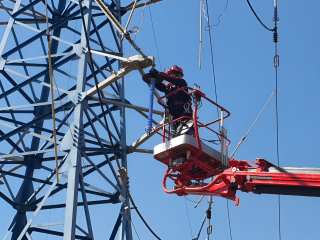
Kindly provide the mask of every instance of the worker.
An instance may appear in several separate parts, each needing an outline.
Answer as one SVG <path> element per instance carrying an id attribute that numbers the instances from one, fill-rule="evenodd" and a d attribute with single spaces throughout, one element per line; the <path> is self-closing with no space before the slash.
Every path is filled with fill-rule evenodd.
<path id="1" fill-rule="evenodd" d="M 182 68 L 175 65 L 171 67 L 166 68 L 164 72 L 160 72 L 153 68 L 151 69 L 149 73 L 145 74 L 142 78 L 146 83 L 150 83 L 150 79 L 156 79 L 155 85 L 156 89 L 162 92 L 166 95 L 175 91 L 180 88 L 188 86 L 186 81 L 182 77 L 184 76 Z M 182 90 L 178 92 L 167 97 L 167 102 L 168 110 L 172 118 L 170 121 L 172 121 L 181 117 L 184 116 L 192 117 L 191 97 Z M 172 138 L 183 134 L 189 134 L 193 136 L 194 134 L 193 120 L 189 118 L 185 118 L 172 123 L 171 125 L 172 133 L 171 131 Z M 164 84 L 163 81 L 167 81 L 169 83 Z M 186 88 L 185 91 L 189 91 Z"/>

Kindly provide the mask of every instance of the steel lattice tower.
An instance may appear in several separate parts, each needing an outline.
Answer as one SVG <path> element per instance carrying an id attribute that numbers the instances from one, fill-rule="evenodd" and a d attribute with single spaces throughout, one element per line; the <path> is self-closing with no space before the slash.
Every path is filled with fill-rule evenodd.
<path id="1" fill-rule="evenodd" d="M 117 154 L 121 162 L 122 167 L 127 168 L 127 153 L 138 151 L 137 147 L 149 137 L 143 136 L 140 141 L 128 146 L 126 142 L 126 122 L 125 107 L 134 108 L 146 118 L 145 109 L 130 105 L 125 99 L 123 75 L 137 68 L 143 74 L 143 68 L 153 65 L 150 61 L 137 57 L 127 61 L 123 69 L 119 60 L 123 55 L 123 46 L 120 40 L 121 36 L 95 3 L 91 0 L 82 1 L 86 30 L 82 23 L 79 1 L 48 1 L 49 25 L 52 36 L 51 47 L 52 66 L 54 73 L 54 92 L 57 129 L 59 169 L 60 180 L 57 184 L 55 168 L 54 145 L 48 58 L 45 0 L 24 1 L 14 0 L 0 7 L 8 13 L 9 19 L 0 46 L 0 122 L 1 166 L 0 170 L 2 182 L 0 197 L 14 208 L 15 214 L 10 221 L 5 239 L 43 239 L 46 233 L 66 239 L 93 239 L 92 217 L 89 210 L 89 206 L 117 203 L 119 213 L 110 227 L 108 239 L 115 239 L 117 234 L 122 239 L 132 239 L 130 207 L 128 197 L 117 172 L 117 168 L 100 106 L 96 96 L 94 76 L 89 67 L 90 59 L 84 30 L 90 37 L 91 49 L 98 50 L 106 55 L 93 54 L 93 63 L 98 81 L 106 83 L 100 89 Z M 130 9 L 130 5 L 125 8 L 120 7 L 120 0 L 111 0 L 109 4 L 104 3 L 121 24 L 121 17 Z M 57 222 L 51 223 L 40 214 L 47 211 L 58 218 Z M 55 204 L 48 202 L 49 197 L 55 197 Z M 111 76 L 105 69 L 113 71 Z"/>

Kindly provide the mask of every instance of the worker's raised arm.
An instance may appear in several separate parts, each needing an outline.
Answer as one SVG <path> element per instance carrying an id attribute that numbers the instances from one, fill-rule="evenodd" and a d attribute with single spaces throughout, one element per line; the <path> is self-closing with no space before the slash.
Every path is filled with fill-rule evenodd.
<path id="1" fill-rule="evenodd" d="M 153 68 L 150 70 L 150 74 L 155 78 L 159 81 L 157 82 L 162 82 L 164 80 L 169 82 L 177 86 L 178 87 L 184 87 L 188 86 L 186 81 L 180 77 L 176 77 L 167 73 L 163 72 L 159 72 L 159 71 Z"/>
<path id="2" fill-rule="evenodd" d="M 171 76 L 168 74 L 163 72 L 159 72 L 159 74 L 158 74 L 162 79 L 171 83 L 179 87 L 186 87 L 188 86 L 186 81 L 184 79 L 177 77 Z"/>

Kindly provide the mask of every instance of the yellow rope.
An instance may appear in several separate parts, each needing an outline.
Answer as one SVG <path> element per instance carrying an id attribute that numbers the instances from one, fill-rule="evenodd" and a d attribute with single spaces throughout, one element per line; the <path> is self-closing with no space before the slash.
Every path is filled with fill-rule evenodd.
<path id="1" fill-rule="evenodd" d="M 51 58 L 51 37 L 50 32 L 48 19 L 48 15 L 47 0 L 45 1 L 46 11 L 46 19 L 47 29 L 48 53 L 49 71 L 50 83 L 51 89 L 51 93 L 52 105 L 51 103 L 52 109 L 53 128 L 54 144 L 55 154 L 56 170 L 57 182 L 59 183 L 58 157 L 57 144 L 56 128 L 55 115 L 54 93 L 53 80 L 53 72 Z"/>

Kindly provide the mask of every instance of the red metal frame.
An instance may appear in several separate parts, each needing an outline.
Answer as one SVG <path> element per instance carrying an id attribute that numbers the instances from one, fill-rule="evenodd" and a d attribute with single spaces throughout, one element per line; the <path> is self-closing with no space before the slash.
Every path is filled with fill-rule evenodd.
<path id="1" fill-rule="evenodd" d="M 182 87 L 173 92 L 170 93 L 158 99 L 158 103 L 166 109 L 168 109 L 167 105 L 163 104 L 163 99 L 175 94 L 176 94 L 180 91 L 183 91 L 191 97 L 193 97 L 193 94 L 197 93 L 198 94 L 203 98 L 223 111 L 227 113 L 228 114 L 222 118 L 226 119 L 231 115 L 229 111 L 224 108 L 210 99 L 206 97 L 204 93 L 199 90 L 195 90 L 189 87 Z M 179 118 L 162 125 L 155 129 L 154 131 L 158 131 L 162 128 L 168 125 L 169 125 L 169 134 L 170 132 L 170 127 L 171 123 L 178 121 L 182 119 L 187 119 L 185 118 L 193 119 L 194 121 L 195 128 L 199 128 L 204 127 L 218 135 L 222 137 L 223 136 L 210 128 L 208 126 L 221 121 L 221 118 L 217 119 L 206 124 L 200 123 L 197 119 L 197 111 L 198 109 L 196 104 L 194 107 L 194 111 L 193 118 L 192 118 L 188 116 L 183 116 Z M 164 137 L 163 138 L 163 142 L 165 138 L 169 139 L 170 141 L 170 133 L 168 137 Z M 229 142 L 228 146 L 232 142 L 228 139 L 227 139 Z M 165 133 L 163 131 L 162 136 L 165 136 Z M 191 92 L 190 93 L 185 90 L 191 90 Z"/>
<path id="2" fill-rule="evenodd" d="M 187 186 L 182 183 L 172 174 L 170 174 L 170 168 L 166 171 L 163 181 L 163 188 L 166 193 L 174 193 L 180 196 L 189 194 L 196 195 L 219 196 L 236 201 L 236 207 L 239 203 L 239 199 L 236 195 L 236 191 L 239 190 L 243 192 L 252 192 L 256 194 L 261 194 L 256 190 L 259 186 L 276 187 L 285 187 L 276 194 L 286 194 L 286 191 L 280 192 L 284 189 L 292 188 L 301 189 L 308 187 L 320 191 L 320 174 L 292 173 L 279 172 L 275 173 L 265 171 L 266 168 L 274 165 L 263 159 L 258 159 L 254 162 L 257 166 L 250 165 L 248 161 L 238 161 L 231 159 L 229 163 L 230 167 L 222 172 L 210 183 L 204 186 L 194 185 Z M 178 187 L 173 190 L 168 190 L 166 186 L 166 181 L 168 177 L 172 179 Z M 302 194 L 288 194 L 291 195 L 300 195 L 304 196 L 303 192 Z M 255 169 L 255 171 L 250 171 L 250 169 Z M 306 194 L 305 196 L 311 196 Z"/>
<path id="3" fill-rule="evenodd" d="M 198 128 L 204 127 L 221 137 L 225 137 L 207 126 L 222 120 L 220 119 L 204 124 L 197 121 L 197 112 L 198 108 L 195 104 L 193 118 L 186 116 L 181 117 L 163 125 L 154 130 L 158 131 L 163 128 L 162 138 L 164 143 L 165 138 L 170 139 L 170 134 L 166 138 L 164 127 L 174 122 L 186 118 L 194 119 L 195 135 L 199 148 L 197 148 L 198 152 L 192 156 L 180 166 L 172 169 L 169 166 L 164 176 L 162 185 L 165 192 L 171 194 L 176 194 L 180 196 L 191 194 L 196 195 L 218 196 L 235 201 L 237 207 L 239 200 L 235 193 L 239 190 L 243 192 L 252 192 L 256 194 L 267 193 L 310 196 L 320 196 L 320 169 L 318 174 L 308 173 L 269 172 L 268 169 L 275 166 L 269 162 L 263 159 L 256 159 L 254 166 L 250 161 L 237 161 L 234 159 L 229 160 L 229 168 L 222 170 L 220 162 L 213 164 L 207 162 L 200 157 L 202 151 L 201 142 L 199 137 Z M 230 116 L 230 112 L 209 99 L 201 92 L 188 87 L 183 87 L 159 99 L 158 103 L 167 109 L 167 106 L 161 103 L 161 100 L 180 91 L 184 91 L 192 98 L 192 93 L 198 93 L 205 99 L 227 113 L 226 118 Z M 166 184 L 169 177 L 175 184 L 174 190 L 168 190 Z M 177 153 L 169 157 L 174 158 L 186 154 L 186 151 Z M 203 180 L 216 176 L 210 183 L 203 183 Z M 157 159 L 167 165 L 169 159 L 161 160 Z M 191 93 L 186 92 L 187 89 L 192 90 Z M 262 187 L 270 189 L 262 191 Z M 227 138 L 228 142 L 227 147 L 231 142 Z M 298 194 L 294 194 L 293 191 L 299 192 Z M 194 151 L 192 147 L 189 151 Z M 306 188 L 309 192 L 305 192 Z"/>
<path id="4" fill-rule="evenodd" d="M 212 99 L 207 98 L 205 94 L 199 90 L 195 90 L 189 87 L 184 87 L 177 89 L 177 90 L 166 95 L 158 99 L 158 103 L 166 109 L 168 109 L 168 107 L 164 104 L 162 102 L 163 99 L 168 97 L 174 94 L 176 94 L 180 91 L 183 91 L 191 97 L 193 93 L 197 93 L 197 94 L 201 95 L 201 97 L 205 99 L 223 111 L 227 113 L 227 115 L 223 117 L 225 119 L 229 117 L 230 116 L 230 112 L 218 104 L 211 100 Z M 217 119 L 204 125 L 204 126 L 208 126 L 217 122 L 221 121 L 220 117 L 219 119 Z M 189 93 L 185 90 L 191 90 L 191 92 Z"/>
<path id="5" fill-rule="evenodd" d="M 204 180 L 222 173 L 221 162 L 217 160 L 213 163 L 206 160 L 199 156 L 203 153 L 198 128 L 204 127 L 217 135 L 217 136 L 225 138 L 228 142 L 227 147 L 231 143 L 229 139 L 209 127 L 211 125 L 222 120 L 220 118 L 206 124 L 199 122 L 197 115 L 198 107 L 195 103 L 193 111 L 193 117 L 183 116 L 160 126 L 153 131 L 158 131 L 166 126 L 169 126 L 174 122 L 184 119 L 193 119 L 194 123 L 195 137 L 199 148 L 191 148 L 197 150 L 197 153 L 192 156 L 184 163 L 178 167 L 173 169 L 169 167 L 163 179 L 163 189 L 168 193 L 176 193 L 179 195 L 185 195 L 191 193 L 200 195 L 206 192 L 209 187 L 215 185 L 216 181 L 219 187 L 214 186 L 215 192 L 213 190 L 211 195 L 217 195 L 217 191 L 221 191 L 220 195 L 222 194 L 227 195 L 227 191 L 226 184 L 217 177 L 213 182 L 205 186 L 199 186 L 192 182 L 192 180 L 198 181 L 202 181 Z M 230 116 L 230 112 L 205 96 L 205 94 L 198 90 L 187 87 L 183 87 L 159 99 L 157 102 L 165 108 L 169 108 L 167 106 L 161 103 L 161 100 L 179 92 L 179 91 L 183 91 L 191 97 L 193 97 L 195 93 L 199 94 L 203 98 L 226 113 L 225 119 Z M 173 180 L 177 186 L 177 189 L 171 191 L 167 190 L 166 185 L 167 177 Z M 170 134 L 166 138 L 164 129 L 162 135 L 164 143 L 165 138 L 170 139 Z M 186 154 L 186 152 L 181 152 L 170 157 L 174 158 L 179 155 Z M 169 158 L 161 162 L 168 165 Z M 230 199 L 235 199 L 234 197 L 230 196 Z M 186 92 L 191 89 L 190 93 Z M 171 169 L 173 173 L 169 173 Z"/>

